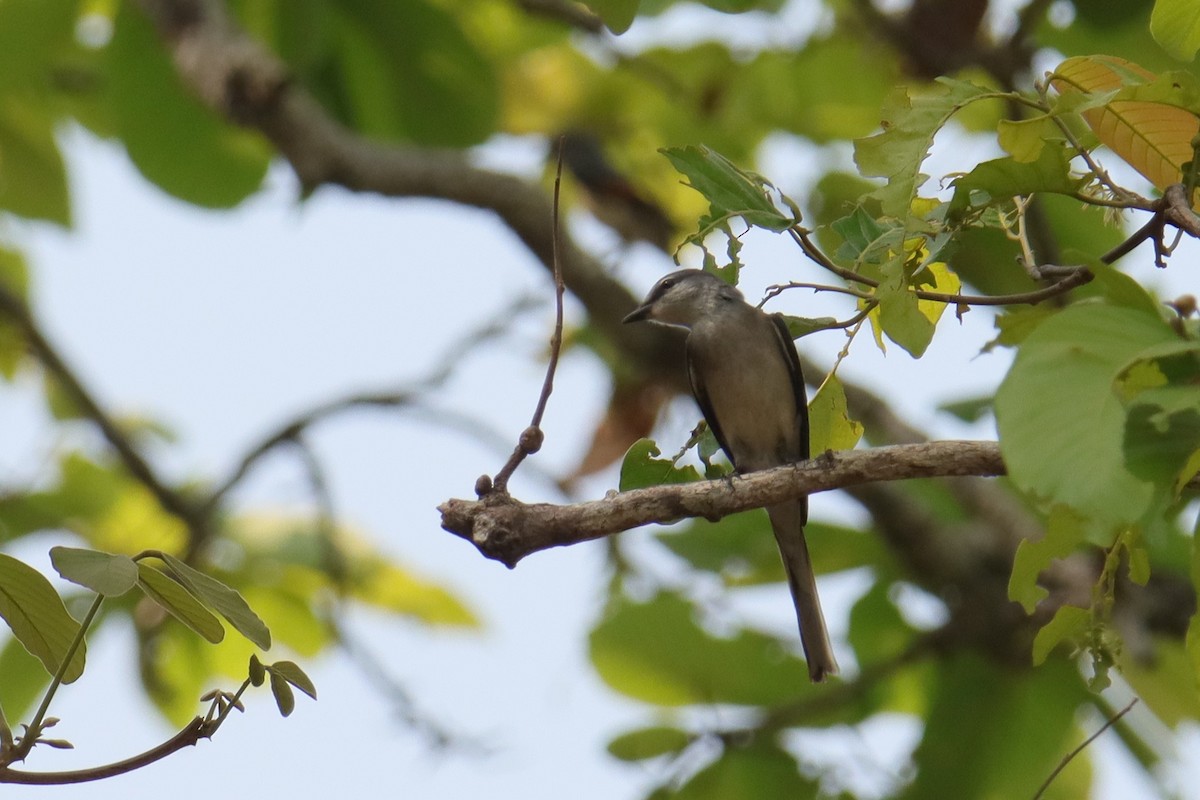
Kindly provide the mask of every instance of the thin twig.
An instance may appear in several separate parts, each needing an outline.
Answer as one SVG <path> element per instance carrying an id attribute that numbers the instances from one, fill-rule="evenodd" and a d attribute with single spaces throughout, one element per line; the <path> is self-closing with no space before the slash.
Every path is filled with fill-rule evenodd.
<path id="1" fill-rule="evenodd" d="M 283 423 L 253 446 L 241 457 L 228 476 L 218 483 L 201 505 L 209 513 L 242 481 L 263 458 L 280 446 L 293 441 L 308 429 L 334 416 L 357 409 L 411 407 L 421 412 L 421 396 L 440 387 L 451 377 L 455 368 L 470 350 L 505 333 L 518 314 L 533 306 L 536 300 L 526 295 L 519 298 L 482 326 L 474 329 L 447 348 L 436 362 L 437 366 L 430 374 L 407 385 L 393 389 L 349 395 L 319 404 Z M 473 428 L 460 416 L 444 410 L 441 416 L 448 419 L 449 423 L 465 429 Z"/>
<path id="2" fill-rule="evenodd" d="M 340 648 L 370 683 L 389 700 L 393 710 L 403 723 L 427 738 L 434 747 L 441 750 L 452 750 L 483 754 L 487 748 L 482 743 L 450 731 L 421 711 L 410 693 L 388 670 L 382 661 L 354 636 L 348 633 L 336 610 L 326 622 Z"/>
<path id="3" fill-rule="evenodd" d="M 347 576 L 347 566 L 345 556 L 339 544 L 336 522 L 337 517 L 331 490 L 323 468 L 311 446 L 302 436 L 298 436 L 291 442 L 299 452 L 301 461 L 308 476 L 309 486 L 316 505 L 316 525 L 319 541 L 322 546 L 321 558 L 324 571 L 339 589 L 344 589 Z"/>
<path id="4" fill-rule="evenodd" d="M 1072 760 L 1102 734 L 1130 711 L 1139 702 L 1136 696 L 1129 704 L 1106 721 L 1104 725 L 1077 747 L 1064 757 L 1038 789 L 1031 800 L 1039 800 L 1053 781 Z"/>
<path id="5" fill-rule="evenodd" d="M 113 777 L 139 769 L 175 753 L 186 747 L 195 745 L 202 739 L 210 739 L 218 730 L 234 709 L 242 710 L 240 699 L 251 684 L 247 678 L 232 696 L 222 692 L 227 699 L 223 702 L 215 699 L 206 717 L 197 716 L 172 738 L 140 754 L 124 760 L 100 766 L 72 771 L 44 772 L 29 772 L 0 767 L 0 782 L 27 785 L 61 785 L 95 781 Z M 219 707 L 221 712 L 214 717 L 212 711 Z"/>
<path id="6" fill-rule="evenodd" d="M 1150 220 L 1124 241 L 1103 255 L 1100 259 L 1103 263 L 1111 264 L 1130 252 L 1150 237 L 1159 238 L 1164 224 L 1161 216 L 1157 213 L 1152 216 Z"/>
<path id="7" fill-rule="evenodd" d="M 875 309 L 879 305 L 877 300 L 872 299 L 866 302 L 860 311 L 845 321 L 837 322 L 822 326 L 820 330 L 833 330 L 854 328 L 862 323 Z M 853 333 L 849 338 L 853 339 Z"/>
<path id="8" fill-rule="evenodd" d="M 555 288 L 556 311 L 554 332 L 551 339 L 551 348 L 545 376 L 539 398 L 529 425 L 521 434 L 517 445 L 509 459 L 491 481 L 482 481 L 477 488 L 483 494 L 493 491 L 506 494 L 508 480 L 526 457 L 540 450 L 544 437 L 540 425 L 552 391 L 554 377 L 561 350 L 564 319 L 563 301 L 565 289 L 560 260 L 560 230 L 559 217 L 561 181 L 563 162 L 563 137 L 559 137 L 557 166 L 553 192 L 552 213 L 552 265 Z"/>
<path id="9" fill-rule="evenodd" d="M 992 306 L 1028 304 L 1033 305 L 1061 294 L 1091 281 L 1095 277 L 1085 266 L 1071 267 L 1062 279 L 1048 286 L 1027 292 L 993 296 L 944 293 L 918 289 L 913 289 L 913 294 L 920 299 L 962 306 Z M 805 230 L 794 227 L 789 232 L 805 254 L 817 264 L 846 280 L 874 288 L 880 286 L 878 281 L 836 264 L 817 247 Z"/>
<path id="10" fill-rule="evenodd" d="M 0 782 L 27 785 L 61 785 L 88 782 L 109 778 L 136 770 L 158 761 L 183 749 L 198 743 L 200 739 L 210 738 L 215 729 L 214 725 L 197 716 L 172 738 L 145 752 L 124 760 L 101 766 L 78 770 L 53 772 L 30 772 L 0 767 Z"/>
<path id="11" fill-rule="evenodd" d="M 781 294 L 787 289 L 802 288 L 807 288 L 817 292 L 831 292 L 849 295 L 865 300 L 872 299 L 873 295 L 871 293 L 849 287 L 842 287 L 813 283 L 793 281 L 781 284 L 774 284 L 766 288 L 763 299 L 757 306 L 761 308 L 767 301 Z"/>

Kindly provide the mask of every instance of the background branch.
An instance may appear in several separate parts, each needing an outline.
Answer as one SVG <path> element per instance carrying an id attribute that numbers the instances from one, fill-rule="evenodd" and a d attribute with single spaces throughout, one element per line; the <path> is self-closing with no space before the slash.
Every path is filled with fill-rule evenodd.
<path id="1" fill-rule="evenodd" d="M 219 115 L 260 131 L 289 163 L 308 192 L 328 183 L 356 191 L 395 197 L 422 197 L 442 199 L 496 213 L 548 271 L 554 268 L 554 235 L 548 223 L 553 214 L 552 198 L 542 186 L 517 177 L 472 166 L 468 157 L 459 151 L 383 144 L 357 135 L 332 118 L 307 91 L 290 79 L 286 66 L 238 27 L 221 0 L 138 0 L 170 50 L 181 79 Z M 559 254 L 564 285 L 587 308 L 593 325 L 639 368 L 650 372 L 668 356 L 680 353 L 678 341 L 620 325 L 620 319 L 636 305 L 636 298 L 597 261 L 582 250 L 564 233 Z"/>

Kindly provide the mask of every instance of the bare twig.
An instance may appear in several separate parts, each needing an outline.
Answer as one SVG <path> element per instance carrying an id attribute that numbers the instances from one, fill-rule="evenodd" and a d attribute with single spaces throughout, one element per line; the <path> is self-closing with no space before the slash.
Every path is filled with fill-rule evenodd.
<path id="1" fill-rule="evenodd" d="M 327 621 L 337 643 L 350 660 L 370 683 L 389 701 L 394 712 L 403 723 L 425 737 L 435 748 L 480 753 L 486 749 L 483 744 L 450 731 L 421 711 L 411 694 L 388 670 L 382 661 L 346 629 L 336 614 Z"/>
<path id="2" fill-rule="evenodd" d="M 994 306 L 1027 304 L 1034 305 L 1090 282 L 1095 277 L 1085 266 L 1064 267 L 1064 277 L 1049 286 L 1027 292 L 1004 295 L 979 295 L 953 294 L 914 289 L 913 294 L 919 298 L 959 306 Z M 790 233 L 806 255 L 820 266 L 849 281 L 874 288 L 879 286 L 879 282 L 852 270 L 839 266 L 826 256 L 810 238 L 807 231 L 797 228 L 791 228 Z M 849 292 L 857 296 L 857 292 Z"/>
<path id="3" fill-rule="evenodd" d="M 1102 727 L 1064 757 L 1038 789 L 1031 800 L 1039 800 L 1053 781 L 1070 762 L 1103 733 L 1131 711 L 1138 702 L 1138 698 L 1134 697 L 1124 708 L 1108 719 Z"/>
<path id="4" fill-rule="evenodd" d="M 263 458 L 280 446 L 293 441 L 310 428 L 333 417 L 350 411 L 371 408 L 383 409 L 406 407 L 452 426 L 463 428 L 495 441 L 496 433 L 485 429 L 473 421 L 446 409 L 425 408 L 422 404 L 422 396 L 443 385 L 451 376 L 463 357 L 474 348 L 505 333 L 516 315 L 534 305 L 534 299 L 523 295 L 482 326 L 474 329 L 447 348 L 431 373 L 405 386 L 387 390 L 355 394 L 321 403 L 283 423 L 253 446 L 241 457 L 228 476 L 221 480 L 204 501 L 204 510 L 211 511 L 242 481 Z"/>
<path id="5" fill-rule="evenodd" d="M 846 320 L 832 323 L 821 327 L 820 330 L 830 330 L 854 328 L 864 321 L 875 309 L 878 305 L 878 301 L 873 299 L 866 302 L 861 310 L 851 317 Z M 838 359 L 839 364 L 844 356 Z M 849 335 L 852 340 L 853 333 Z"/>
<path id="6" fill-rule="evenodd" d="M 560 239 L 559 206 L 563 159 L 562 153 L 563 137 L 559 137 L 557 165 L 554 187 L 551 219 L 552 229 L 552 262 L 555 291 L 556 310 L 554 331 L 550 344 L 550 353 L 542 388 L 529 426 L 521 433 L 518 443 L 508 461 L 490 482 L 482 479 L 477 487 L 481 494 L 491 491 L 506 494 L 508 480 L 526 457 L 539 451 L 545 437 L 540 425 L 552 391 L 554 378 L 561 350 L 564 319 L 563 301 L 565 289 L 560 260 Z"/>
<path id="7" fill-rule="evenodd" d="M 867 300 L 873 297 L 872 293 L 849 287 L 842 287 L 813 283 L 792 281 L 787 283 L 770 285 L 766 288 L 763 299 L 758 305 L 760 308 L 769 300 L 781 294 L 787 289 L 802 288 L 811 289 L 815 292 L 830 292 L 849 295 L 860 299 Z"/>

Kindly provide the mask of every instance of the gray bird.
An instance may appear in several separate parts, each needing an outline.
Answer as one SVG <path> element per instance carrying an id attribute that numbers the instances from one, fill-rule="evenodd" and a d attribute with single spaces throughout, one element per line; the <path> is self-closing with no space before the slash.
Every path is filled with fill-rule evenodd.
<path id="1" fill-rule="evenodd" d="M 782 316 L 768 314 L 744 301 L 742 293 L 713 274 L 689 268 L 666 275 L 655 284 L 642 304 L 624 319 L 626 323 L 644 320 L 689 329 L 686 344 L 686 362 L 692 391 L 707 423 L 737 472 L 745 474 L 809 458 L 809 427 L 805 385 L 794 344 Z M 766 508 L 787 574 L 811 679 L 816 683 L 838 671 L 822 612 L 803 529 L 807 519 L 807 497 Z"/>

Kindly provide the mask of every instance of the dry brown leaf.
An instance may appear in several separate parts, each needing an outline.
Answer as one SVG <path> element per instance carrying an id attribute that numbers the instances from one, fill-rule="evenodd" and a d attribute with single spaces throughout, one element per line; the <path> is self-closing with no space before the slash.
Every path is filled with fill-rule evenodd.
<path id="1" fill-rule="evenodd" d="M 1082 115 L 1099 140 L 1161 190 L 1181 180 L 1184 164 L 1193 159 L 1192 140 L 1200 130 L 1200 117 L 1185 109 L 1163 103 L 1133 100 L 1115 100 L 1103 106 L 1086 110 Z M 1150 81 L 1156 78 L 1155 74 L 1131 62 L 1110 55 L 1067 58 L 1057 69 L 1052 84 L 1058 90 L 1073 88 L 1088 92 L 1104 92 L 1119 89 L 1123 84 L 1122 73 L 1131 73 Z"/>
<path id="2" fill-rule="evenodd" d="M 568 490 L 574 482 L 606 467 L 621 457 L 633 442 L 650 435 L 662 407 L 673 395 L 672 391 L 660 383 L 651 381 L 615 385 L 605 414 L 596 427 L 589 449 L 573 472 L 561 480 L 560 484 Z"/>

